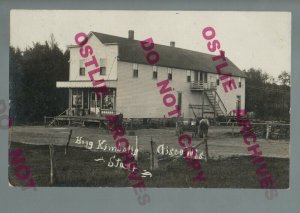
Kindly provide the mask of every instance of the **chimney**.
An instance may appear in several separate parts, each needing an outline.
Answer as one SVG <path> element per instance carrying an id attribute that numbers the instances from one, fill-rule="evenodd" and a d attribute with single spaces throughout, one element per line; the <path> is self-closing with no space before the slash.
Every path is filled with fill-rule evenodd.
<path id="1" fill-rule="evenodd" d="M 134 40 L 134 31 L 133 30 L 129 30 L 128 32 L 128 36 L 129 40 Z"/>
<path id="2" fill-rule="evenodd" d="M 170 44 L 171 47 L 175 47 L 175 42 L 173 41 L 171 41 Z"/>

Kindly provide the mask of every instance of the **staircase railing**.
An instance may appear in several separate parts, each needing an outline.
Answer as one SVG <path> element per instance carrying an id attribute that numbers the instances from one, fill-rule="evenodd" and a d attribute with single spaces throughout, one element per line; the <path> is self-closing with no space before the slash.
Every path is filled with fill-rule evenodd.
<path id="1" fill-rule="evenodd" d="M 216 100 L 215 101 L 217 102 L 221 109 L 224 113 L 226 116 L 227 114 L 227 110 L 225 106 L 225 105 L 217 92 L 218 91 L 214 91 Z"/>
<path id="2" fill-rule="evenodd" d="M 60 116 L 67 112 L 67 111 L 71 109 L 69 108 L 68 108 L 60 114 L 57 116 Z M 66 115 L 67 115 L 67 114 L 66 113 Z"/>
<path id="3" fill-rule="evenodd" d="M 67 112 L 67 111 L 71 109 L 68 108 L 67 109 L 57 116 L 53 117 L 53 119 L 49 124 L 49 126 L 52 126 L 54 124 L 55 120 L 55 118 L 60 116 Z M 67 115 L 67 114 L 66 113 L 66 115 Z M 45 123 L 45 122 L 44 121 L 44 123 Z"/>

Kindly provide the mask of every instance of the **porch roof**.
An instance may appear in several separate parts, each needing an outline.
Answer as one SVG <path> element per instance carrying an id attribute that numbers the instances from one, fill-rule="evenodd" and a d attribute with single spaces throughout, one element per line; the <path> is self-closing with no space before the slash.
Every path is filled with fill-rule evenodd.
<path id="1" fill-rule="evenodd" d="M 56 83 L 56 87 L 59 88 L 94 88 L 92 82 L 90 81 L 57 81 Z M 108 87 L 116 87 L 116 81 L 111 81 L 107 80 L 109 81 L 105 81 L 105 85 Z"/>

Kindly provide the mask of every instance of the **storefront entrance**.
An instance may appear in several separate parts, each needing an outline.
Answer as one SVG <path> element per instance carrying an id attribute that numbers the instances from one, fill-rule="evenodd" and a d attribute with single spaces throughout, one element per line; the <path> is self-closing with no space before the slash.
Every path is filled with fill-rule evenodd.
<path id="1" fill-rule="evenodd" d="M 97 97 L 96 93 L 91 89 L 80 88 L 72 89 L 70 94 L 71 98 L 71 105 L 70 107 L 73 115 L 79 116 L 88 115 L 93 115 L 114 114 L 116 110 L 116 89 L 114 88 L 109 88 L 110 92 L 110 94 L 104 97 Z"/>

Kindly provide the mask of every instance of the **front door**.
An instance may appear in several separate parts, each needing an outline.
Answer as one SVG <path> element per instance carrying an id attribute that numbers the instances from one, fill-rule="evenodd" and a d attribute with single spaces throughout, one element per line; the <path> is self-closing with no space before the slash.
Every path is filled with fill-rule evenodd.
<path id="1" fill-rule="evenodd" d="M 97 96 L 95 92 L 91 92 L 91 101 L 90 106 L 91 114 L 96 114 L 97 110 Z"/>

